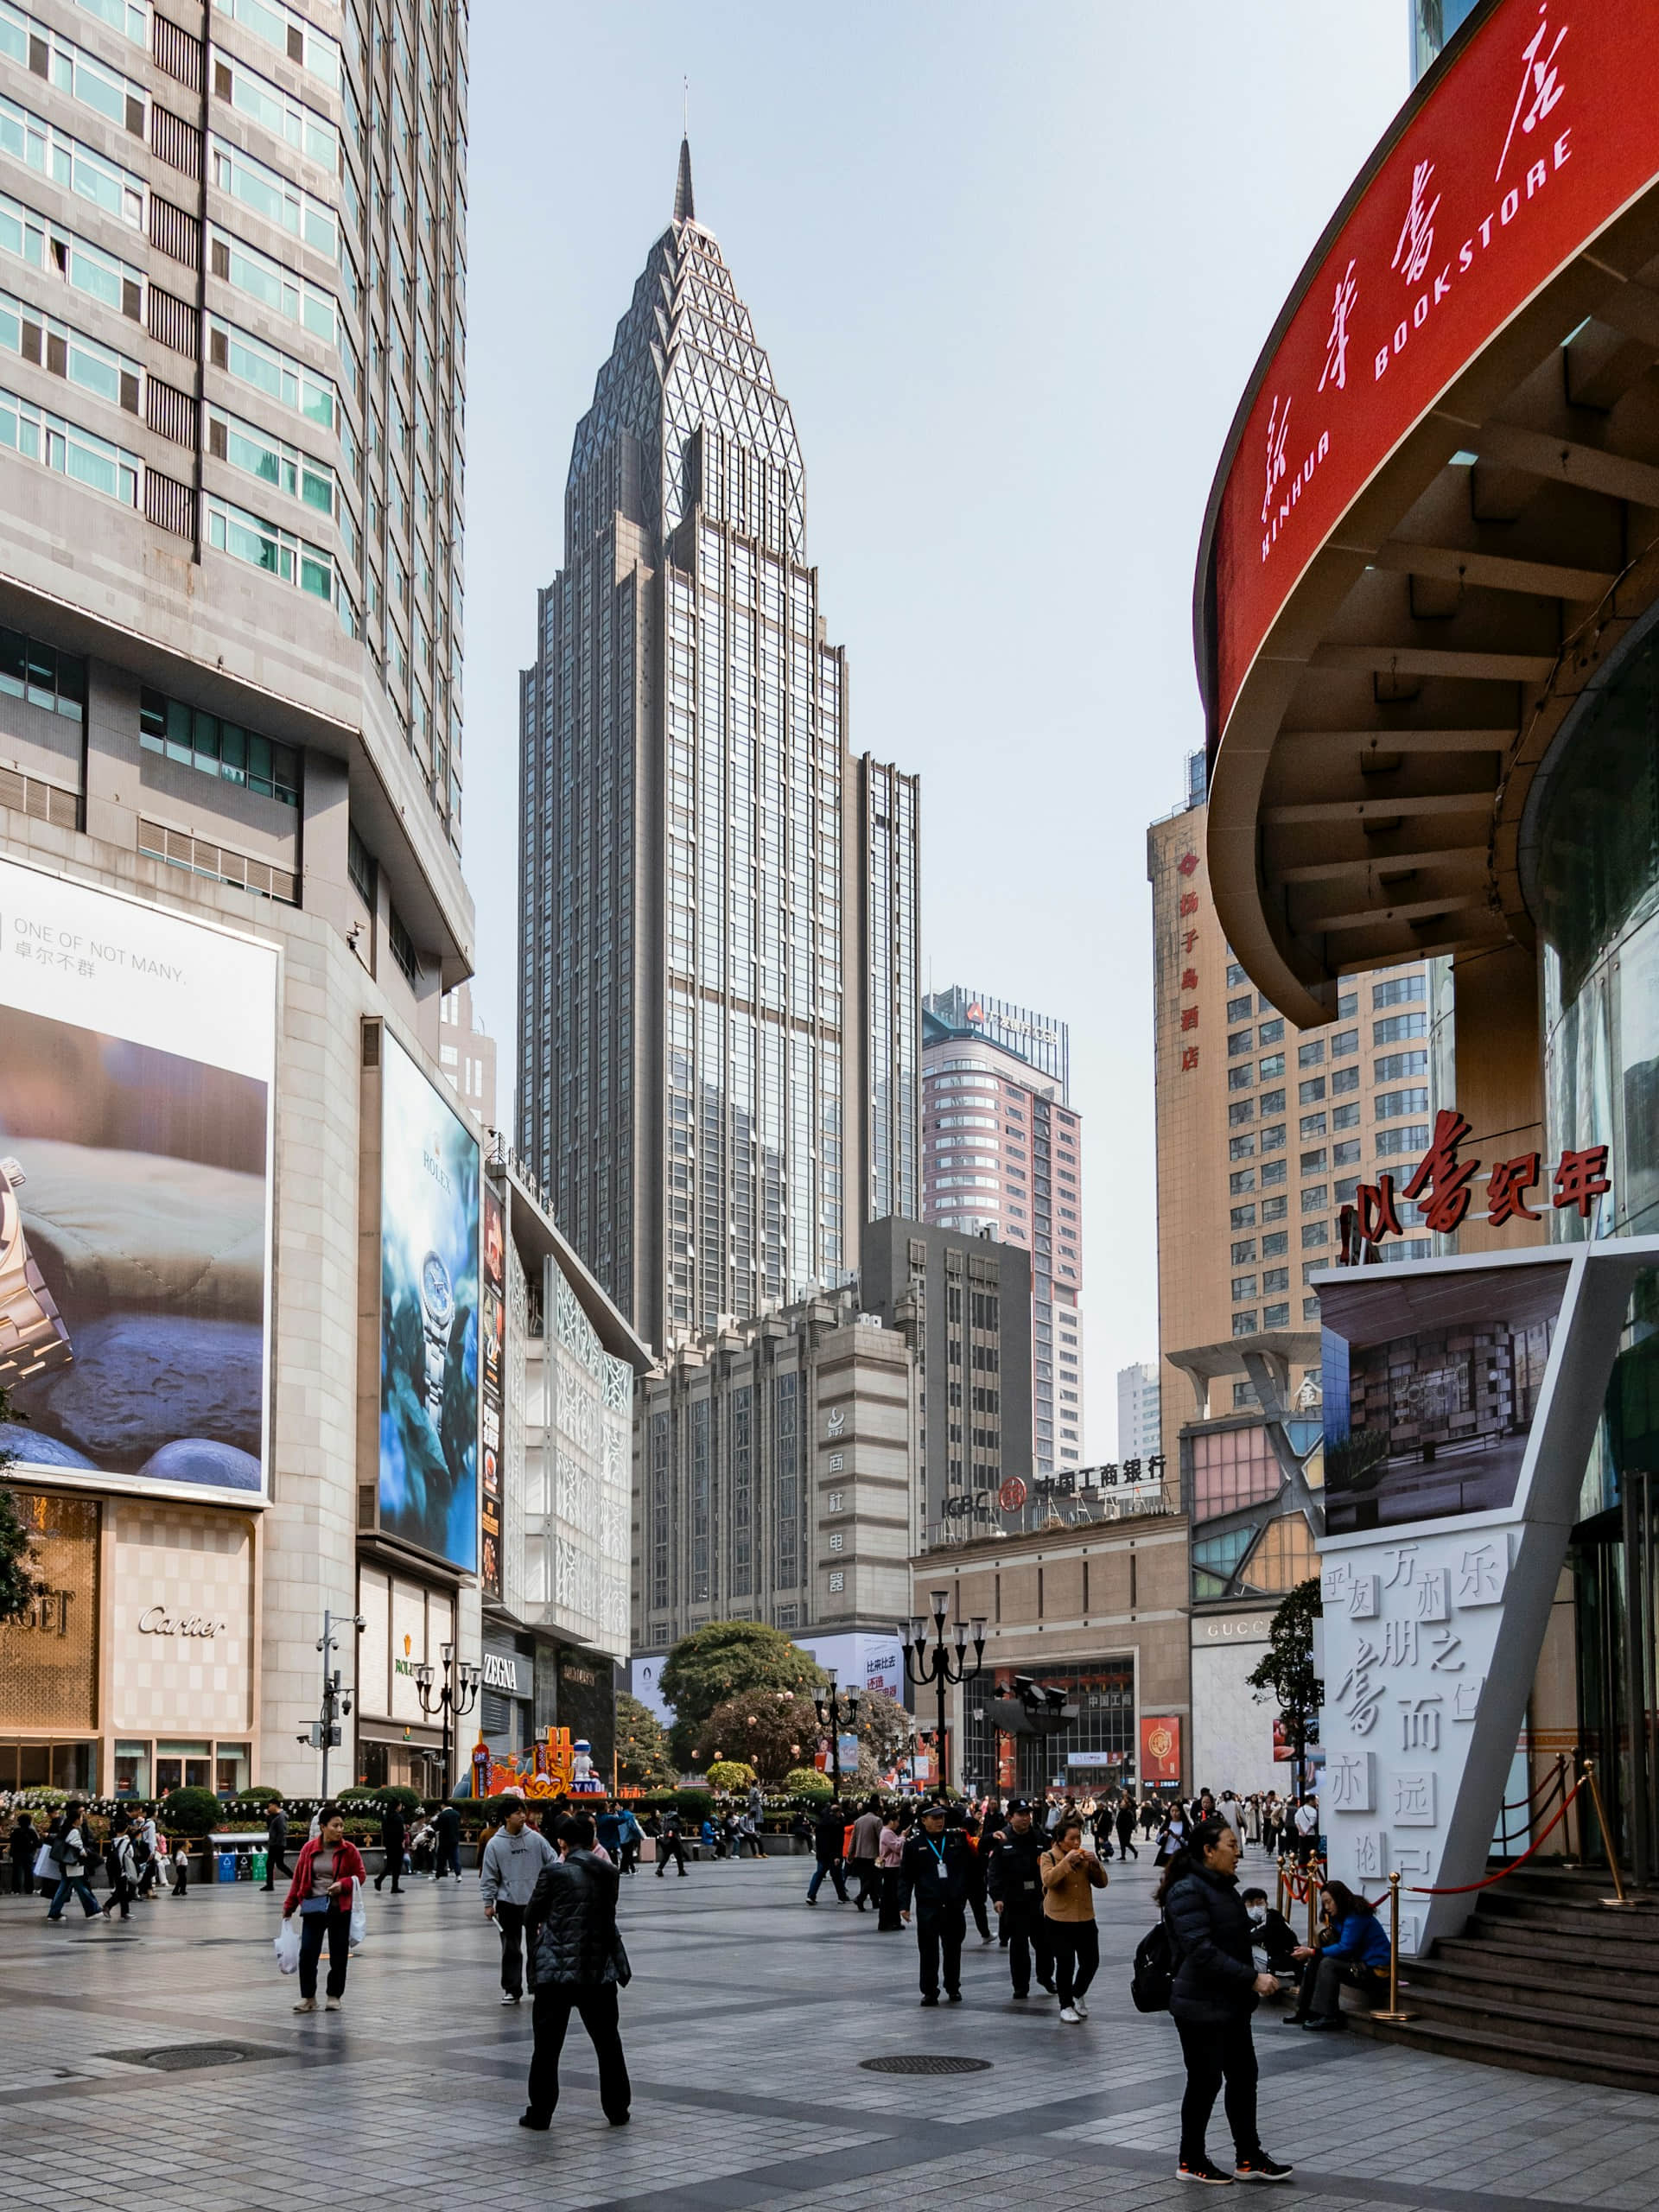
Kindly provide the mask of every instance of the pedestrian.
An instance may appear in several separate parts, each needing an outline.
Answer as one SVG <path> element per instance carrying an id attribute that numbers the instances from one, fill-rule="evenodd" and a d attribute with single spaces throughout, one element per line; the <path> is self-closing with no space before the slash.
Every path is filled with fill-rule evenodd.
<path id="1" fill-rule="evenodd" d="M 1256 2108 L 1257 2065 L 1249 2022 L 1259 1997 L 1276 1993 L 1276 1980 L 1255 1967 L 1250 1920 L 1236 1884 L 1240 1845 L 1233 1828 L 1215 1818 L 1198 1825 L 1190 1840 L 1172 1859 L 1156 1891 L 1174 1964 L 1170 2009 L 1179 2034 L 1186 2074 L 1177 2178 L 1214 2185 L 1236 2181 L 1288 2181 L 1293 2169 L 1270 2158 L 1260 2142 Z M 1231 2175 L 1208 2158 L 1205 2133 L 1216 2098 L 1224 2082 L 1226 2114 L 1235 2145 L 1235 2167 Z"/>
<path id="2" fill-rule="evenodd" d="M 741 1858 L 745 1844 L 748 1847 L 752 1857 L 756 1859 L 766 1856 L 760 1845 L 760 1831 L 754 1815 L 746 1808 L 738 1819 L 734 1855 Z"/>
<path id="3" fill-rule="evenodd" d="M 188 1853 L 185 1840 L 181 1837 L 175 1840 L 172 1858 L 173 1889 L 172 1893 L 175 1901 L 184 1899 L 188 1894 Z"/>
<path id="4" fill-rule="evenodd" d="M 873 1899 L 880 1903 L 879 1863 L 881 1832 L 884 1824 L 880 1796 L 873 1795 L 853 1822 L 845 1871 L 858 1880 L 857 1910 L 861 1912 Z"/>
<path id="5" fill-rule="evenodd" d="M 1216 1810 L 1217 1814 L 1232 1827 L 1238 1840 L 1242 1852 L 1246 1840 L 1244 1814 L 1243 1808 L 1232 1790 L 1224 1789 Z"/>
<path id="6" fill-rule="evenodd" d="M 613 1863 L 620 1865 L 622 1851 L 622 1821 L 620 1809 L 601 1800 L 594 1806 L 591 1814 L 595 1824 L 598 1849 L 604 1851 Z"/>
<path id="7" fill-rule="evenodd" d="M 1063 1816 L 1039 1863 L 1044 1890 L 1043 1911 L 1053 1955 L 1062 2021 L 1074 2025 L 1088 2016 L 1086 1993 L 1098 1968 L 1099 1951 L 1092 1891 L 1107 1885 L 1108 1876 L 1097 1855 L 1084 1847 L 1081 1816 Z"/>
<path id="8" fill-rule="evenodd" d="M 1296 1858 L 1304 1867 L 1317 1853 L 1319 1836 L 1319 1820 L 1317 1801 L 1312 1794 L 1303 1796 L 1297 1803 L 1294 1815 Z"/>
<path id="9" fill-rule="evenodd" d="M 899 1932 L 903 1929 L 899 1903 L 899 1873 L 904 1842 L 903 1810 L 884 1816 L 878 1840 L 878 1932 Z"/>
<path id="10" fill-rule="evenodd" d="M 430 1816 L 423 1814 L 410 1838 L 408 1848 L 411 1874 L 423 1877 L 433 1864 L 436 1848 L 436 1829 Z"/>
<path id="11" fill-rule="evenodd" d="M 523 1996 L 522 1946 L 525 1912 L 542 1872 L 557 1863 L 558 1853 L 539 1831 L 527 1825 L 527 1808 L 521 1800 L 508 1806 L 501 1826 L 486 1844 L 480 1857 L 480 1881 L 486 1916 L 495 1923 L 501 1938 L 502 2005 L 518 2005 Z"/>
<path id="12" fill-rule="evenodd" d="M 400 1885 L 405 1847 L 406 1827 L 404 1808 L 396 1798 L 384 1800 L 380 1827 L 383 1862 L 381 1872 L 373 1878 L 377 1892 L 389 1876 L 392 1895 L 401 1894 Z"/>
<path id="13" fill-rule="evenodd" d="M 435 1822 L 436 1849 L 434 1880 L 442 1881 L 448 1873 L 453 1872 L 457 1882 L 461 1881 L 460 1842 L 461 1824 L 459 1813 L 453 1802 L 446 1802 L 438 1809 Z"/>
<path id="14" fill-rule="evenodd" d="M 572 2009 L 578 2012 L 598 2059 L 601 2106 L 612 2126 L 627 2125 L 630 2118 L 631 2087 L 620 2040 L 617 1993 L 632 1977 L 616 1921 L 619 1873 L 592 1853 L 596 1834 L 591 1821 L 574 1815 L 561 1834 L 561 1859 L 542 1870 L 526 1911 L 534 2042 L 529 2078 L 527 2107 L 518 2125 L 537 2132 L 548 2130 L 558 2098 L 558 2063 Z"/>
<path id="15" fill-rule="evenodd" d="M 130 1823 L 123 1817 L 112 1827 L 105 1855 L 105 1863 L 111 1883 L 111 1896 L 102 1911 L 106 1922 L 118 1908 L 123 1923 L 128 1920 L 137 1883 L 132 1835 Z"/>
<path id="16" fill-rule="evenodd" d="M 1179 1800 L 1173 1804 L 1159 1837 L 1154 1864 L 1161 1866 L 1169 1863 L 1185 1847 L 1191 1830 L 1191 1823 L 1185 1808 Z"/>
<path id="17" fill-rule="evenodd" d="M 35 1828 L 29 1811 L 24 1810 L 17 1815 L 10 1832 L 8 1848 L 11 1894 L 27 1896 L 33 1885 L 32 1867 L 41 1847 L 42 1840 L 39 1831 Z"/>
<path id="18" fill-rule="evenodd" d="M 639 1824 L 631 1808 L 625 1806 L 618 1810 L 620 1847 L 620 1872 L 622 1875 L 632 1877 L 637 1870 L 643 1838 Z"/>
<path id="19" fill-rule="evenodd" d="M 967 1903 L 982 1944 L 988 1945 L 994 1941 L 987 1914 L 988 1878 L 987 1855 L 977 1815 L 970 1808 L 960 1823 L 969 1843 L 971 1853 L 967 1896 Z"/>
<path id="20" fill-rule="evenodd" d="M 1115 1825 L 1121 1859 L 1135 1858 L 1138 1862 L 1139 1853 L 1134 1841 L 1137 1809 L 1133 1796 L 1126 1794 L 1119 1802 L 1116 1810 Z"/>
<path id="21" fill-rule="evenodd" d="M 1096 1804 L 1085 1805 L 1084 1810 L 1093 1836 L 1096 1854 L 1104 1861 L 1109 1861 L 1112 1856 L 1115 1811 L 1113 1805 L 1103 1797 Z"/>
<path id="22" fill-rule="evenodd" d="M 675 1860 L 679 1878 L 686 1878 L 687 1869 L 682 1832 L 681 1816 L 677 1805 L 670 1804 L 660 1816 L 657 1855 L 657 1876 L 663 1878 L 670 1857 Z"/>
<path id="23" fill-rule="evenodd" d="M 839 1903 L 849 1901 L 842 1864 L 848 1823 L 844 1808 L 838 1799 L 832 1799 L 817 1821 L 814 1837 L 816 1870 L 806 1892 L 806 1903 L 814 1906 L 826 1874 L 831 1878 Z"/>
<path id="24" fill-rule="evenodd" d="M 1391 1952 L 1389 1938 L 1376 1914 L 1374 1904 L 1335 1879 L 1322 1885 L 1323 1932 L 1317 1946 L 1298 1946 L 1292 1955 L 1303 1968 L 1298 2006 L 1287 2018 L 1312 2031 L 1343 2029 L 1340 1991 L 1345 1982 L 1373 1999 L 1386 1994 Z"/>
<path id="25" fill-rule="evenodd" d="M 88 1878 L 95 1859 L 95 1849 L 81 1804 L 73 1801 L 66 1806 L 62 1821 L 48 1841 L 49 1855 L 58 1878 L 47 1916 L 48 1923 L 61 1920 L 63 1907 L 72 1891 L 80 1902 L 86 1919 L 98 1918 L 99 1910 Z"/>
<path id="26" fill-rule="evenodd" d="M 914 1907 L 918 1947 L 921 2005 L 938 2005 L 941 1977 L 947 2002 L 961 2002 L 960 1973 L 971 1852 L 963 1831 L 946 1827 L 946 1805 L 935 1800 L 923 1808 L 919 1829 L 906 1844 L 900 1866 L 900 1917 L 908 1924 Z"/>
<path id="27" fill-rule="evenodd" d="M 285 1860 L 287 1826 L 285 1811 L 281 1800 L 274 1798 L 266 1805 L 266 1878 L 262 1888 L 267 1892 L 273 1891 L 277 1874 L 291 1878 L 291 1872 Z"/>
<path id="28" fill-rule="evenodd" d="M 137 1895 L 139 1901 L 154 1901 L 155 1886 L 162 1872 L 162 1847 L 152 1805 L 143 1806 L 134 1836 L 134 1849 L 137 1878 Z"/>
<path id="29" fill-rule="evenodd" d="M 1276 1975 L 1300 1973 L 1296 1961 L 1300 1946 L 1294 1931 L 1276 1907 L 1270 1905 L 1265 1891 L 1258 1887 L 1242 1891 L 1243 1901 L 1250 1916 L 1254 1947 L 1265 1954 L 1269 1971 Z"/>
<path id="30" fill-rule="evenodd" d="M 1261 1838 L 1262 1848 L 1270 1857 L 1274 1854 L 1279 1837 L 1279 1808 L 1276 1795 L 1269 1793 L 1262 1803 L 1261 1819 Z"/>
<path id="31" fill-rule="evenodd" d="M 345 1839 L 345 1818 L 337 1803 L 327 1802 L 318 1809 L 318 1834 L 302 1847 L 283 1909 L 285 1922 L 297 1911 L 301 1915 L 300 1999 L 292 2009 L 303 2013 L 315 2012 L 319 1960 L 326 1942 L 328 1957 L 325 2010 L 339 2011 L 346 1986 L 354 1885 L 366 1880 L 365 1864 L 355 1847 Z"/>
<path id="32" fill-rule="evenodd" d="M 1044 1845 L 1028 1801 L 1017 1797 L 1010 1802 L 1006 1826 L 995 1841 L 988 1869 L 988 1888 L 997 1913 L 1001 1939 L 1008 1949 L 1014 1999 L 1024 2001 L 1030 1994 L 1034 1951 L 1036 1980 L 1050 1994 L 1056 1989 L 1051 1933 L 1044 1910 L 1041 1864 Z"/>
<path id="33" fill-rule="evenodd" d="M 1150 1842 L 1158 1831 L 1160 1821 L 1160 1809 L 1155 1797 L 1149 1794 L 1141 1800 L 1139 1809 L 1140 1824 L 1143 1839 Z"/>
<path id="34" fill-rule="evenodd" d="M 747 1802 L 747 1811 L 751 1825 L 749 1834 L 753 1855 L 760 1858 L 769 1857 L 764 1843 L 765 1799 L 758 1782 L 750 1788 Z"/>

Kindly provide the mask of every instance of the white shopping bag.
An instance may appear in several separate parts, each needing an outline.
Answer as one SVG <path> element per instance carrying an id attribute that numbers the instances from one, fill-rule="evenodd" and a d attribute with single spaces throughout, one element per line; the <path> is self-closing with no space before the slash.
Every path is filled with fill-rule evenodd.
<path id="1" fill-rule="evenodd" d="M 291 1919 L 285 1919 L 275 1941 L 275 1950 L 280 1971 L 284 1976 L 296 1973 L 300 1962 L 301 1940 L 297 1924 Z"/>
<path id="2" fill-rule="evenodd" d="M 353 1955 L 365 1941 L 366 1930 L 366 1912 L 362 1882 L 353 1877 L 349 1942 L 349 1950 Z"/>

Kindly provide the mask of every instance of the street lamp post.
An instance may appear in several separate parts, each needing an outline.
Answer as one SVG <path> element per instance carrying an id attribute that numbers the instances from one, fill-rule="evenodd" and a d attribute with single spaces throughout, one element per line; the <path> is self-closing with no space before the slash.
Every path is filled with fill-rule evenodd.
<path id="1" fill-rule="evenodd" d="M 899 1636 L 904 1649 L 906 1680 L 917 1688 L 932 1683 L 937 1691 L 939 1785 L 949 1787 L 946 1748 L 945 1706 L 947 1688 L 971 1681 L 982 1673 L 985 1623 L 983 1617 L 974 1617 L 971 1623 L 974 1658 L 969 1667 L 965 1649 L 969 1625 L 959 1621 L 954 1624 L 954 1654 L 947 1646 L 944 1630 L 950 1593 L 943 1589 L 931 1592 L 936 1643 L 930 1651 L 926 1642 L 927 1621 L 921 1616 L 899 1624 Z"/>
<path id="2" fill-rule="evenodd" d="M 454 1663 L 454 1645 L 442 1644 L 442 1681 L 433 1697 L 435 1672 L 429 1662 L 423 1662 L 415 1670 L 415 1680 L 423 1711 L 429 1717 L 442 1713 L 442 1798 L 447 1802 L 451 1793 L 450 1732 L 452 1714 L 456 1722 L 468 1714 L 475 1705 L 481 1680 L 481 1669 L 469 1662 Z"/>
<path id="3" fill-rule="evenodd" d="M 828 1729 L 831 1751 L 832 1780 L 836 1797 L 840 1793 L 841 1773 L 839 1747 L 839 1730 L 842 1719 L 855 1730 L 860 1694 L 852 1686 L 838 1697 L 836 1669 L 827 1669 L 829 1677 L 827 1692 L 815 1694 L 814 1701 L 819 1726 Z"/>
<path id="4" fill-rule="evenodd" d="M 322 1802 L 328 1800 L 329 1750 L 342 1742 L 342 1720 L 352 1713 L 352 1694 L 343 1690 L 341 1670 L 331 1665 L 331 1656 L 337 1648 L 336 1616 L 325 1610 L 322 1634 L 315 1647 L 322 1657 L 321 1694 L 318 1719 L 306 1732 L 296 1737 L 296 1741 L 321 1750 L 321 1788 Z M 359 1635 L 366 1626 L 366 1618 L 359 1615 L 352 1618 L 349 1624 Z"/>

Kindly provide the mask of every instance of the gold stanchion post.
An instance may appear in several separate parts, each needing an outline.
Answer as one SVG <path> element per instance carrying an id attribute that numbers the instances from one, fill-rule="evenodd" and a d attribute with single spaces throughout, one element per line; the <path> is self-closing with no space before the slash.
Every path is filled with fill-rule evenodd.
<path id="1" fill-rule="evenodd" d="M 1286 1873 L 1284 1855 L 1281 1853 L 1277 1859 L 1277 1877 L 1275 1896 L 1275 1909 L 1283 1917 L 1286 1900 Z"/>
<path id="2" fill-rule="evenodd" d="M 1304 1864 L 1304 1879 L 1306 1885 L 1308 1912 L 1307 1941 L 1311 1948 L 1317 1942 L 1317 1903 L 1319 1885 L 1313 1873 L 1313 1862 L 1309 1860 Z"/>
<path id="3" fill-rule="evenodd" d="M 1392 2023 L 1403 2023 L 1415 2016 L 1400 2011 L 1398 1999 L 1400 1873 L 1396 1871 L 1389 1874 L 1389 1913 L 1390 1956 L 1389 2005 L 1387 2011 L 1373 2017 Z"/>
<path id="4" fill-rule="evenodd" d="M 1586 1759 L 1583 1769 L 1584 1780 L 1588 1783 L 1616 1893 L 1614 1898 L 1600 1900 L 1605 1907 L 1624 1907 L 1630 1904 L 1624 1893 L 1601 1798 L 1592 1760 Z"/>

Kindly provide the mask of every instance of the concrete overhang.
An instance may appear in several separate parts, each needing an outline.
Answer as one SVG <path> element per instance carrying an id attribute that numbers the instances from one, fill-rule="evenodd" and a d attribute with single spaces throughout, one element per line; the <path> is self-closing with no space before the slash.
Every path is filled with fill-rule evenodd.
<path id="1" fill-rule="evenodd" d="M 1535 942 L 1519 865 L 1522 810 L 1534 778 L 1580 700 L 1659 596 L 1659 11 L 1643 0 L 1609 0 L 1593 18 L 1527 0 L 1484 0 L 1397 117 L 1330 223 L 1280 315 L 1236 415 L 1206 512 L 1195 588 L 1195 642 L 1209 737 L 1208 875 L 1228 941 L 1255 983 L 1300 1027 L 1332 1020 L 1341 975 L 1433 954 Z"/>
<path id="2" fill-rule="evenodd" d="M 552 1215 L 518 1166 L 503 1148 L 485 1154 L 485 1167 L 491 1179 L 509 1192 L 509 1230 L 528 1273 L 538 1274 L 546 1260 L 553 1258 L 607 1354 L 630 1363 L 637 1377 L 649 1373 L 657 1363 L 652 1347 L 639 1338 L 556 1224 Z"/>

